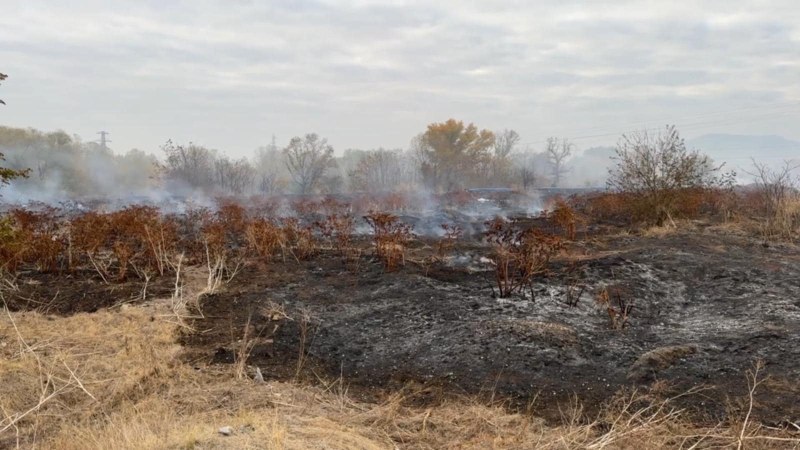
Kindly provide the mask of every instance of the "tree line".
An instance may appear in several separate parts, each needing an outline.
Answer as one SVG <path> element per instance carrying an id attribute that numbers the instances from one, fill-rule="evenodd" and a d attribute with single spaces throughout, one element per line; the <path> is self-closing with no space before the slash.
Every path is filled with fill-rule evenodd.
<path id="1" fill-rule="evenodd" d="M 422 188 L 437 192 L 479 187 L 507 187 L 521 189 L 563 185 L 575 147 L 566 139 L 550 138 L 542 149 L 521 148 L 519 134 L 513 130 L 492 131 L 452 119 L 431 125 L 412 139 L 408 149 L 345 149 L 339 156 L 326 138 L 314 133 L 293 137 L 283 147 L 274 142 L 258 148 L 249 158 L 231 158 L 223 152 L 199 144 L 168 141 L 159 148 L 158 156 L 135 149 L 122 154 L 115 153 L 95 142 L 86 142 L 63 131 L 48 132 L 0 126 L 0 152 L 7 160 L 4 164 L 8 181 L 23 173 L 31 176 L 13 181 L 12 191 L 23 193 L 36 191 L 39 197 L 78 197 L 101 193 L 106 195 L 147 194 L 159 190 L 178 194 L 196 192 L 218 195 L 275 194 L 327 194 L 343 192 L 412 190 Z"/>

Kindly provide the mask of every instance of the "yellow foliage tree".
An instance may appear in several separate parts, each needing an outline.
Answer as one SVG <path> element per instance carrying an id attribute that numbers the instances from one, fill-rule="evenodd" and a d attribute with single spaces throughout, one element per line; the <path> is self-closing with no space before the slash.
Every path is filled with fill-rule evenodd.
<path id="1" fill-rule="evenodd" d="M 426 132 L 419 137 L 416 149 L 424 182 L 434 190 L 451 190 L 464 187 L 478 180 L 484 174 L 491 163 L 492 156 L 490 150 L 495 142 L 494 133 L 486 129 L 480 130 L 473 124 L 466 125 L 461 121 L 451 119 L 442 123 L 433 123 L 428 126 Z"/>

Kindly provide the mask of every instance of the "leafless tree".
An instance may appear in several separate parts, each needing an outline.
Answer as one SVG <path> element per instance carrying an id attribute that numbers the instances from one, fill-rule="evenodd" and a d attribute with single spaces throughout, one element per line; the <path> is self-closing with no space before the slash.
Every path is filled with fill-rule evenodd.
<path id="1" fill-rule="evenodd" d="M 283 156 L 281 151 L 275 143 L 275 138 L 273 137 L 272 141 L 269 145 L 260 147 L 256 150 L 253 161 L 253 165 L 256 173 L 257 185 L 258 191 L 264 194 L 273 194 L 278 193 L 281 188 L 281 171 L 283 167 Z"/>
<path id="2" fill-rule="evenodd" d="M 341 175 L 335 174 L 330 175 L 326 175 L 321 178 L 319 183 L 321 191 L 325 194 L 336 194 L 341 193 L 344 189 L 345 184 L 344 179 Z"/>
<path id="3" fill-rule="evenodd" d="M 211 189 L 214 184 L 214 162 L 216 159 L 216 152 L 201 146 L 190 143 L 186 146 L 180 145 L 175 145 L 171 140 L 161 147 L 166 155 L 166 171 L 168 177 L 184 182 L 192 188 Z"/>
<path id="4" fill-rule="evenodd" d="M 326 139 L 320 137 L 312 132 L 303 138 L 297 137 L 292 138 L 288 145 L 283 151 L 287 168 L 300 193 L 305 194 L 312 192 L 318 185 L 328 168 L 334 166 L 333 147 L 328 144 Z"/>
<path id="5" fill-rule="evenodd" d="M 496 182 L 506 182 L 510 179 L 512 170 L 510 158 L 520 140 L 519 134 L 513 130 L 506 129 L 495 133 L 494 152 L 492 163 L 492 172 L 491 177 Z"/>
<path id="6" fill-rule="evenodd" d="M 232 162 L 228 157 L 217 158 L 214 164 L 215 170 L 215 181 L 217 186 L 223 190 L 237 195 L 245 192 L 252 186 L 255 175 L 255 170 L 245 158 L 240 159 Z"/>
<path id="7" fill-rule="evenodd" d="M 671 216 L 675 203 L 680 197 L 680 191 L 687 188 L 702 188 L 720 185 L 727 178 L 717 176 L 721 167 L 715 167 L 710 158 L 696 150 L 688 150 L 674 125 L 669 125 L 661 132 L 653 134 L 643 131 L 622 136 L 617 146 L 614 166 L 609 169 L 608 186 L 615 190 L 634 194 L 644 202 L 643 206 L 659 224 Z"/>
<path id="8" fill-rule="evenodd" d="M 800 218 L 792 207 L 792 203 L 800 197 L 798 190 L 799 180 L 795 172 L 800 167 L 800 163 L 794 163 L 786 160 L 780 168 L 773 168 L 753 160 L 753 170 L 747 173 L 754 177 L 762 211 L 767 220 L 763 231 L 766 236 L 777 235 L 783 237 L 788 237 L 792 235 Z"/>
<path id="9" fill-rule="evenodd" d="M 560 139 L 552 137 L 547 139 L 545 151 L 548 161 L 551 167 L 552 179 L 552 187 L 559 187 L 561 182 L 562 176 L 569 171 L 565 164 L 567 159 L 572 155 L 574 145 L 566 138 Z"/>
<path id="10" fill-rule="evenodd" d="M 520 140 L 519 134 L 513 130 L 506 129 L 495 134 L 494 149 L 494 155 L 496 158 L 505 159 L 513 152 Z"/>
<path id="11" fill-rule="evenodd" d="M 366 152 L 358 162 L 355 168 L 348 175 L 350 179 L 350 183 L 353 189 L 365 191 L 383 191 L 390 190 L 407 181 L 405 166 L 402 152 L 398 150 L 393 150 L 378 149 Z"/>
<path id="12" fill-rule="evenodd" d="M 544 154 L 532 152 L 528 147 L 525 151 L 518 153 L 512 154 L 513 168 L 513 173 L 517 183 L 519 183 L 523 189 L 527 191 L 543 181 L 539 169 L 542 165 L 546 165 L 548 161 L 544 158 Z"/>
<path id="13" fill-rule="evenodd" d="M 535 186 L 535 185 L 538 180 L 538 176 L 535 171 L 531 168 L 527 167 L 521 167 L 517 169 L 520 181 L 524 190 L 526 191 Z"/>
<path id="14" fill-rule="evenodd" d="M 273 194 L 278 192 L 279 190 L 278 176 L 277 173 L 272 172 L 270 173 L 263 173 L 259 175 L 258 186 L 258 191 L 263 194 Z"/>

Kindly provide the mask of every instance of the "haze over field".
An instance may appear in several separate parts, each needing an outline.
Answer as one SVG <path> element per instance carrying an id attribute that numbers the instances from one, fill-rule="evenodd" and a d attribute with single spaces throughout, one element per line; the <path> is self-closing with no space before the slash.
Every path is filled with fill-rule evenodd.
<path id="1" fill-rule="evenodd" d="M 318 1 L 234 2 L 64 2 L 28 0 L 4 2 L 0 23 L 0 69 L 9 75 L 0 92 L 8 105 L 0 110 L 0 125 L 48 130 L 63 129 L 92 141 L 99 130 L 111 131 L 112 148 L 121 153 L 135 147 L 154 154 L 168 138 L 181 143 L 192 141 L 237 157 L 250 156 L 255 148 L 269 143 L 273 134 L 282 146 L 292 137 L 314 132 L 326 137 L 339 153 L 348 148 L 403 148 L 430 123 L 453 117 L 491 130 L 514 129 L 521 135 L 520 145 L 540 150 L 548 136 L 568 137 L 580 149 L 614 144 L 622 132 L 674 123 L 687 139 L 713 133 L 778 136 L 800 141 L 800 10 L 794 0 L 675 2 L 571 1 L 529 2 Z M 764 141 L 750 154 L 732 150 L 732 157 L 745 158 L 767 152 L 780 159 L 798 156 L 798 149 Z"/>
<path id="2" fill-rule="evenodd" d="M 800 0 L 440 0 L 69 0 L 0 0 L 0 449 L 119 450 L 192 448 L 461 449 L 800 449 Z"/>

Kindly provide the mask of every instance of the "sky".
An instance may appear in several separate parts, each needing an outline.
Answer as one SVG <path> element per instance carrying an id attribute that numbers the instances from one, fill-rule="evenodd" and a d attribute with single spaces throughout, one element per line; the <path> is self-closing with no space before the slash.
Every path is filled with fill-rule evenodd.
<path id="1" fill-rule="evenodd" d="M 180 143 L 193 142 L 245 157 L 274 137 L 282 147 L 291 137 L 314 132 L 326 138 L 339 152 L 347 148 L 403 148 L 430 123 L 455 118 L 490 130 L 515 129 L 526 146 L 540 149 L 548 135 L 571 138 L 578 148 L 614 144 L 621 133 L 673 123 L 689 138 L 708 133 L 775 134 L 800 141 L 800 8 L 795 0 L 753 1 L 728 0 L 610 1 L 287 1 L 74 1 L 4 0 L 0 17 L 0 72 L 10 75 L 0 88 L 0 125 L 64 130 L 94 141 L 99 130 L 110 131 L 111 147 L 119 152 L 134 148 L 156 153 L 167 138 Z"/>

